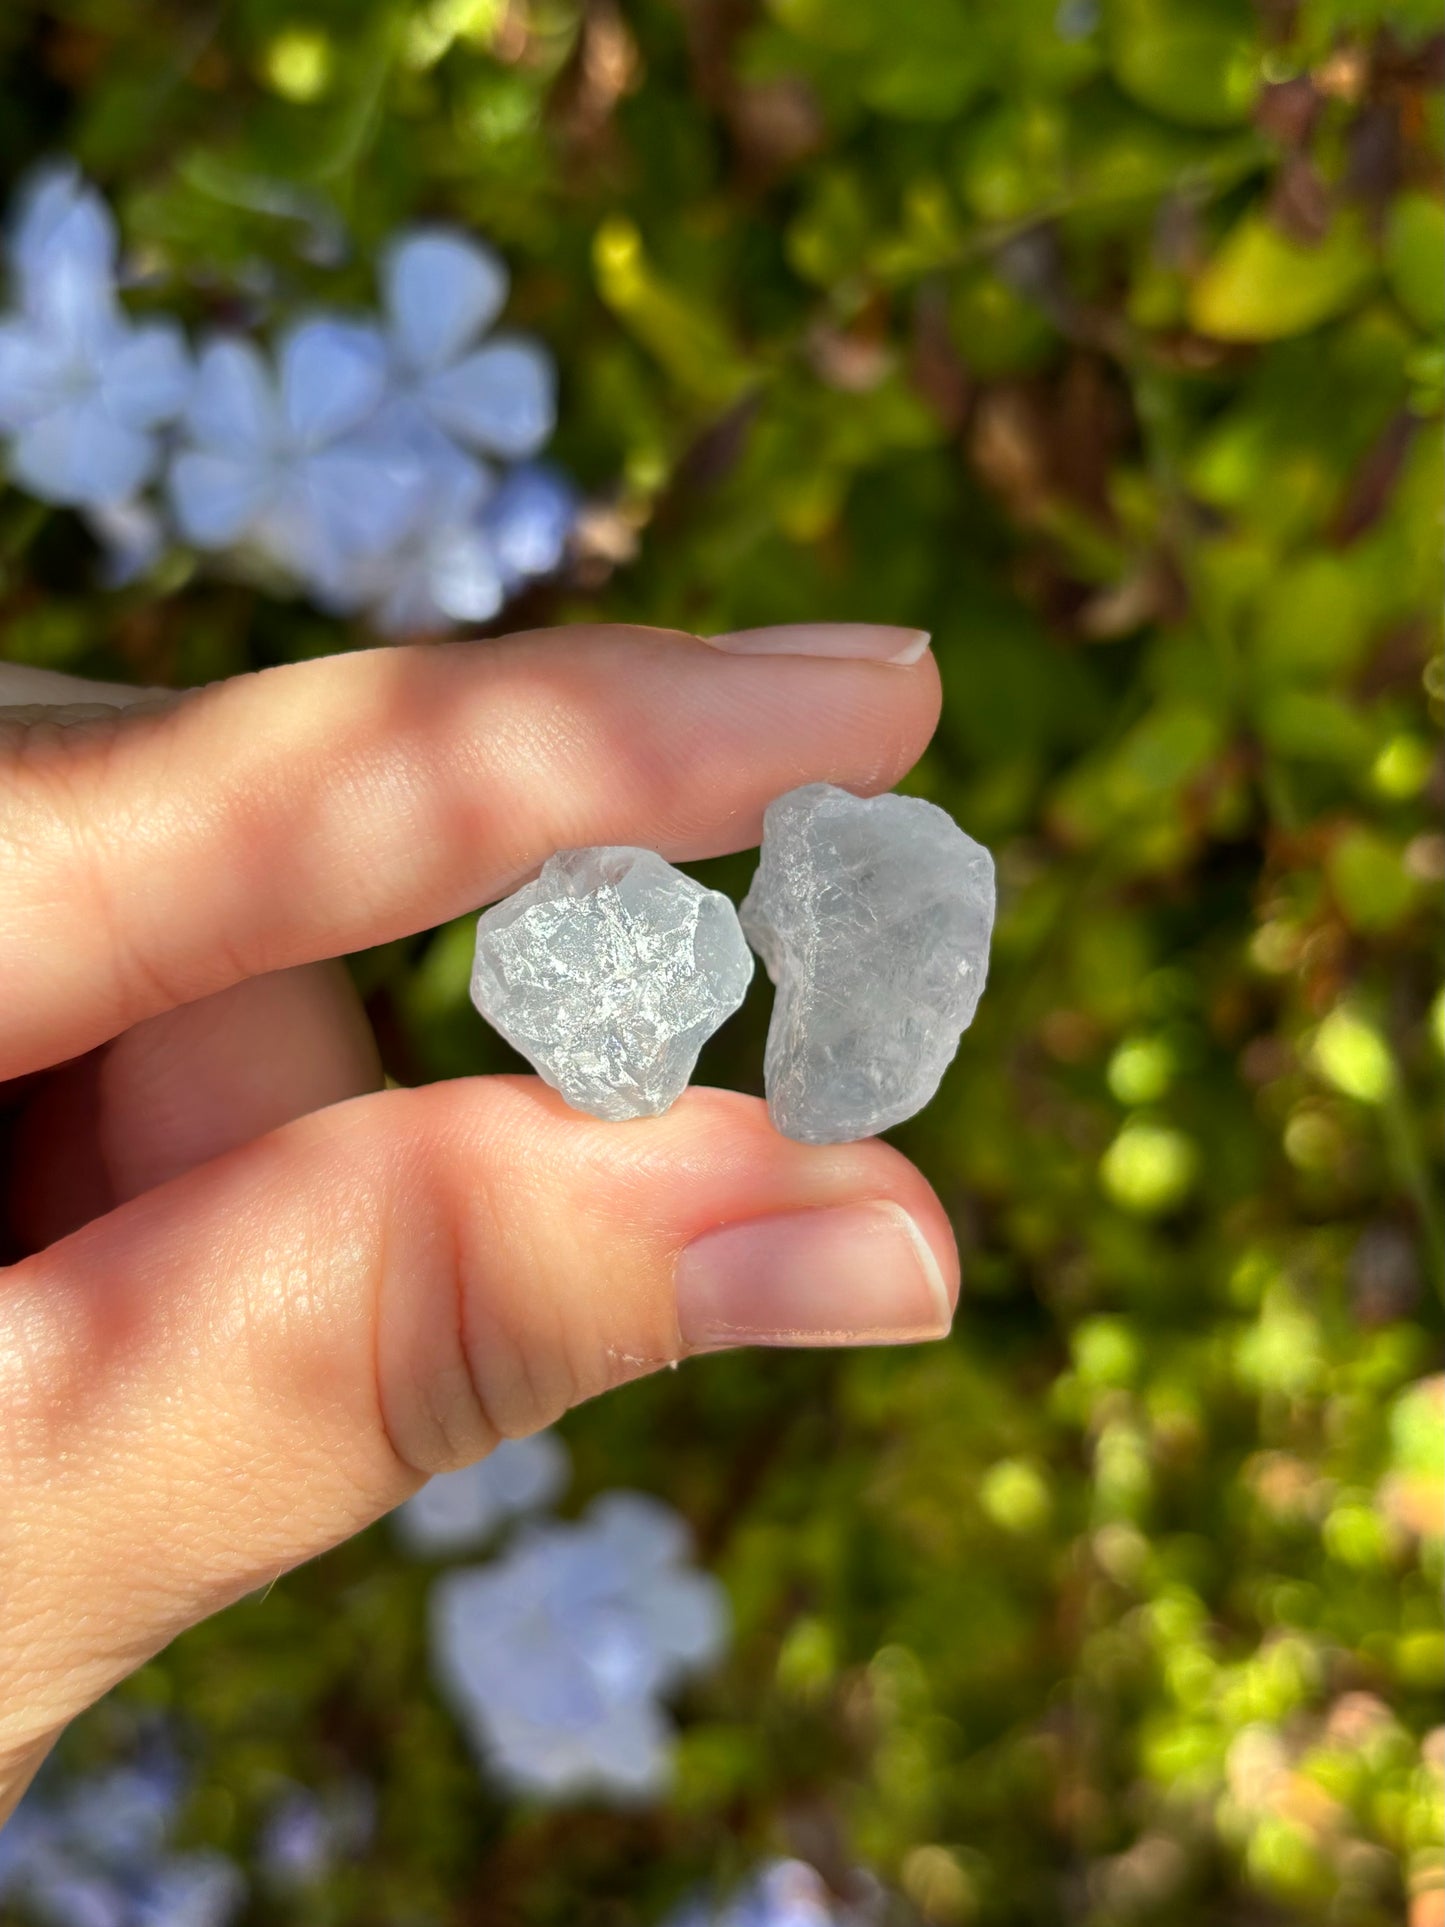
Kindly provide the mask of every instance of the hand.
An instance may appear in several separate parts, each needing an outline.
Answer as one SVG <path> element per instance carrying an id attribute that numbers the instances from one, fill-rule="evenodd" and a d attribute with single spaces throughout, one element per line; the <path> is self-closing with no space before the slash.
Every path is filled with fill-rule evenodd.
<path id="1" fill-rule="evenodd" d="M 558 847 L 631 842 L 683 860 L 755 845 L 769 799 L 813 779 L 873 792 L 894 784 L 922 750 L 938 716 L 938 674 L 902 631 L 853 629 L 755 632 L 724 647 L 665 632 L 599 627 L 364 653 L 275 669 L 173 698 L 0 667 L 0 1088 L 10 1140 L 0 1294 L 0 1819 L 66 1721 L 190 1623 L 363 1527 L 420 1485 L 625 1379 L 719 1344 L 879 1342 L 941 1335 L 957 1294 L 957 1261 L 946 1215 L 917 1171 L 881 1142 L 812 1149 L 777 1137 L 757 1099 L 694 1088 L 665 1117 L 616 1126 L 577 1115 L 535 1079 L 509 1076 L 391 1091 L 338 955 L 426 928 L 510 891 Z"/>

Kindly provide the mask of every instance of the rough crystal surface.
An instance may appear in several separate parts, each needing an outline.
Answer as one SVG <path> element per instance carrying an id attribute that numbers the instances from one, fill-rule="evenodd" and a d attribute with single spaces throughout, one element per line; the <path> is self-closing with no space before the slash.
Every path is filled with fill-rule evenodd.
<path id="1" fill-rule="evenodd" d="M 808 1143 L 844 1142 L 874 1134 L 915 1114 L 933 1095 L 984 990 L 995 899 L 993 858 L 942 810 L 924 800 L 889 794 L 863 800 L 830 785 L 814 784 L 787 793 L 767 809 L 760 865 L 741 910 L 743 927 L 778 989 L 766 1047 L 765 1075 L 770 1113 L 780 1133 Z"/>
<path id="2" fill-rule="evenodd" d="M 735 911 L 726 897 L 703 887 L 648 850 L 621 846 L 562 851 L 547 861 L 537 879 L 480 916 L 470 995 L 479 1011 L 571 1105 L 614 1122 L 662 1113 L 681 1095 L 702 1045 L 743 1000 L 754 966 Z"/>

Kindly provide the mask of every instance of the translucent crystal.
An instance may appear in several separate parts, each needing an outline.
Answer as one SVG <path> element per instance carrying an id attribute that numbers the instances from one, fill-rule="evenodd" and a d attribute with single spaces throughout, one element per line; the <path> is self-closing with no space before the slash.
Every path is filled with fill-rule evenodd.
<path id="1" fill-rule="evenodd" d="M 873 1134 L 915 1114 L 933 1095 L 984 990 L 995 898 L 993 858 L 942 810 L 925 801 L 891 794 L 863 800 L 828 784 L 794 789 L 767 809 L 760 864 L 740 913 L 747 936 L 762 957 L 778 991 L 767 1041 L 765 1075 L 770 1113 L 779 1132 L 806 1143 L 846 1142 Z"/>
<path id="2" fill-rule="evenodd" d="M 703 1043 L 742 1002 L 754 965 L 729 899 L 694 882 L 653 852 L 637 848 L 605 847 L 560 852 L 546 862 L 538 879 L 480 917 L 471 992 L 476 1008 L 571 1105 L 615 1122 L 665 1112 L 685 1088 Z"/>

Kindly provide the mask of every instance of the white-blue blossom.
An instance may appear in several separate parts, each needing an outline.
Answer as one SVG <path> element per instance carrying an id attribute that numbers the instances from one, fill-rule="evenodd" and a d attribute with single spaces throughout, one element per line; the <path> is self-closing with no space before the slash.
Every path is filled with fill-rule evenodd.
<path id="1" fill-rule="evenodd" d="M 513 334 L 481 339 L 504 307 L 508 291 L 507 269 L 492 251 L 463 234 L 440 228 L 422 228 L 403 233 L 387 250 L 382 263 L 382 289 L 398 397 L 441 433 L 483 454 L 512 462 L 533 456 L 547 442 L 555 426 L 555 379 L 551 359 L 537 342 Z"/>
<path id="2" fill-rule="evenodd" d="M 194 368 L 181 331 L 171 320 L 130 321 L 117 297 L 118 232 L 109 208 L 72 165 L 42 169 L 23 190 L 6 246 L 14 306 L 0 318 L 0 437 L 7 438 L 9 478 L 43 500 L 83 510 L 104 552 L 104 581 L 132 582 L 161 559 L 173 525 L 191 546 L 249 561 L 264 579 L 303 590 L 332 614 L 366 614 L 384 631 L 426 630 L 489 620 L 520 587 L 559 566 L 577 510 L 570 486 L 532 460 L 551 435 L 556 417 L 555 369 L 544 347 L 524 335 L 491 332 L 509 293 L 506 267 L 488 247 L 454 230 L 433 226 L 400 234 L 382 256 L 380 318 L 314 317 L 288 329 L 272 351 L 241 335 L 212 340 Z M 164 506 L 147 491 L 164 470 Z"/>
<path id="3" fill-rule="evenodd" d="M 174 1759 L 164 1754 L 67 1782 L 52 1769 L 32 1789 L 0 1837 L 0 1902 L 13 1902 L 43 1927 L 228 1927 L 244 1905 L 247 1888 L 238 1867 L 218 1852 L 174 1850 L 168 1843 L 184 1788 Z"/>
<path id="4" fill-rule="evenodd" d="M 0 432 L 10 438 L 7 465 L 12 482 L 40 499 L 62 505 L 97 508 L 125 502 L 150 479 L 160 465 L 161 447 L 157 431 L 176 418 L 186 403 L 192 372 L 183 334 L 169 319 L 132 323 L 120 305 L 115 285 L 115 236 L 109 214 L 100 198 L 71 172 L 60 170 L 38 178 L 26 199 L 7 252 L 17 305 L 0 320 Z"/>
<path id="5" fill-rule="evenodd" d="M 669 1916 L 665 1927 L 863 1927 L 872 1910 L 862 1911 L 832 1895 L 815 1868 L 797 1859 L 776 1859 L 765 1864 L 739 1888 L 725 1895 L 697 1897 Z"/>
<path id="6" fill-rule="evenodd" d="M 442 1686 L 485 1764 L 506 1784 L 553 1800 L 590 1792 L 635 1799 L 658 1794 L 668 1780 L 675 1732 L 663 1696 L 721 1656 L 728 1626 L 725 1598 L 715 1579 L 687 1564 L 690 1535 L 676 1512 L 644 1495 L 616 1490 L 597 1499 L 580 1522 L 539 1524 L 526 1529 L 492 1565 L 453 1571 L 439 1579 L 431 1599 L 434 1664 Z"/>
<path id="7" fill-rule="evenodd" d="M 508 471 L 481 511 L 481 523 L 492 544 L 502 581 L 508 590 L 553 573 L 563 562 L 569 538 L 576 524 L 579 506 L 576 491 L 559 471 L 543 463 L 525 463 Z"/>
<path id="8" fill-rule="evenodd" d="M 547 464 L 527 463 L 507 471 L 498 482 L 486 476 L 473 505 L 458 519 L 429 515 L 395 551 L 358 566 L 352 576 L 359 605 L 367 608 L 380 631 L 391 634 L 428 632 L 453 624 L 489 621 L 527 583 L 553 573 L 560 566 L 577 516 L 577 495 L 565 478 Z M 460 496 L 454 482 L 453 503 Z"/>
<path id="9" fill-rule="evenodd" d="M 388 359 L 380 334 L 368 324 L 315 317 L 290 330 L 280 344 L 274 371 L 256 345 L 240 336 L 215 339 L 203 350 L 183 425 L 185 442 L 170 466 L 169 491 L 173 511 L 185 539 L 204 549 L 253 548 L 322 596 L 345 599 L 355 563 L 389 551 L 403 538 L 420 512 L 429 482 L 425 462 L 397 440 L 373 432 L 387 389 Z"/>
<path id="10" fill-rule="evenodd" d="M 545 1431 L 524 1439 L 502 1441 L 488 1457 L 464 1469 L 435 1476 L 392 1514 L 394 1526 L 405 1548 L 417 1556 L 431 1558 L 475 1549 L 505 1521 L 552 1506 L 567 1486 L 571 1465 L 564 1445 L 554 1432 Z"/>

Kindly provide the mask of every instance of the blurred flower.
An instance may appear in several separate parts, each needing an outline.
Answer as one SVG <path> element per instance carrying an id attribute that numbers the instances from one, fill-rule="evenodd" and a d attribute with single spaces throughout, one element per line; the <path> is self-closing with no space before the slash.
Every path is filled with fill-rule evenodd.
<path id="1" fill-rule="evenodd" d="M 94 1774 L 68 1784 L 52 1771 L 36 1783 L 0 1837 L 0 1902 L 12 1901 L 45 1927 L 226 1927 L 240 1911 L 246 1898 L 243 1876 L 224 1855 L 207 1851 L 173 1852 L 167 1844 L 184 1790 L 178 1764 L 159 1748 L 141 1762 Z"/>
<path id="2" fill-rule="evenodd" d="M 432 1593 L 433 1654 L 440 1681 L 482 1756 L 501 1778 L 522 1790 L 557 1799 L 585 1789 L 635 1797 L 658 1793 L 667 1779 L 672 1730 L 660 1696 L 720 1656 L 728 1617 L 718 1582 L 684 1564 L 688 1540 L 686 1524 L 666 1506 L 636 1493 L 612 1492 L 596 1500 L 581 1523 L 537 1525 L 522 1536 L 495 1565 L 446 1574 Z"/>
<path id="3" fill-rule="evenodd" d="M 45 172 L 31 185 L 9 245 L 9 262 L 20 306 L 0 321 L 0 431 L 11 437 L 9 468 L 13 482 L 44 501 L 71 506 L 102 507 L 125 502 L 150 479 L 160 463 L 157 430 L 180 414 L 188 394 L 192 371 L 180 329 L 169 320 L 131 324 L 119 306 L 114 283 L 115 241 L 113 226 L 103 202 L 70 169 Z"/>
<path id="4" fill-rule="evenodd" d="M 62 163 L 37 169 L 21 189 L 7 247 L 8 264 L 26 313 L 40 319 L 61 299 L 69 298 L 87 287 L 103 291 L 114 282 L 118 252 L 118 240 L 114 220 L 100 195 L 90 187 L 72 164 Z"/>
<path id="5" fill-rule="evenodd" d="M 524 464 L 509 471 L 487 505 L 481 520 L 493 544 L 503 582 L 509 591 L 553 572 L 562 562 L 569 537 L 578 517 L 579 503 L 575 490 L 561 473 L 545 464 Z"/>
<path id="6" fill-rule="evenodd" d="M 522 461 L 539 451 L 555 427 L 554 378 L 550 359 L 539 345 L 516 336 L 474 345 L 499 314 L 507 293 L 507 271 L 493 252 L 461 235 L 431 228 L 411 232 L 394 243 L 383 262 L 383 295 L 391 354 L 391 387 L 377 433 L 419 468 L 425 487 L 408 531 L 391 553 L 379 553 L 351 579 L 355 606 L 367 608 L 385 633 L 425 632 L 455 623 L 489 621 L 518 587 L 557 568 L 576 514 L 575 495 L 560 475 L 540 465 L 517 468 L 501 478 L 479 455 Z"/>
<path id="7" fill-rule="evenodd" d="M 365 1851 L 375 1827 L 375 1799 L 366 1783 L 354 1779 L 318 1794 L 297 1784 L 286 1787 L 273 1803 L 260 1834 L 257 1849 L 257 1866 L 271 1887 L 293 1892 L 322 1883 L 341 1861 Z"/>
<path id="8" fill-rule="evenodd" d="M 169 480 L 171 504 L 184 537 L 202 548 L 252 547 L 293 575 L 323 600 L 348 601 L 355 564 L 388 551 L 407 533 L 425 500 L 428 478 L 422 460 L 390 436 L 371 432 L 387 388 L 387 355 L 380 333 L 364 324 L 320 317 L 300 324 L 282 339 L 274 372 L 258 348 L 241 338 L 214 339 L 203 352 L 184 424 L 186 443 L 172 463 Z"/>
<path id="9" fill-rule="evenodd" d="M 669 1917 L 665 1927 L 863 1927 L 864 1914 L 834 1898 L 817 1872 L 810 1865 L 796 1859 L 778 1859 L 765 1864 L 740 1889 L 725 1897 L 701 1897 L 688 1902 Z"/>
<path id="10" fill-rule="evenodd" d="M 555 422 L 554 376 L 550 359 L 540 345 L 521 337 L 496 337 L 481 347 L 476 344 L 499 315 L 509 290 L 506 268 L 493 252 L 463 235 L 440 229 L 417 229 L 398 238 L 387 251 L 382 268 L 383 301 L 394 364 L 395 392 L 404 408 L 434 430 L 484 454 L 514 461 L 534 456 L 551 435 Z"/>
<path id="11" fill-rule="evenodd" d="M 507 1519 L 543 1509 L 553 1503 L 565 1489 L 571 1473 L 567 1450 L 555 1433 L 546 1431 L 528 1438 L 503 1441 L 486 1459 L 457 1471 L 435 1476 L 392 1515 L 396 1530 L 406 1548 L 422 1558 L 473 1549 Z"/>
<path id="12" fill-rule="evenodd" d="M 18 306 L 0 321 L 0 433 L 9 436 L 11 479 L 43 500 L 88 509 L 112 587 L 142 576 L 163 554 L 168 524 L 140 492 L 163 465 L 157 430 L 181 419 L 183 444 L 168 463 L 167 504 L 184 539 L 204 551 L 234 550 L 262 562 L 335 614 L 369 613 L 384 631 L 421 631 L 492 618 L 515 589 L 558 566 L 577 513 L 574 492 L 556 472 L 530 464 L 555 427 L 555 374 L 545 349 L 522 336 L 484 337 L 507 299 L 508 273 L 497 255 L 464 235 L 430 227 L 401 235 L 382 262 L 384 325 L 318 316 L 284 334 L 272 359 L 246 337 L 213 339 L 193 370 L 181 333 L 169 320 L 130 324 L 116 299 L 117 229 L 104 201 L 70 165 L 42 171 L 24 192 L 7 250 Z M 493 463 L 529 464 L 509 473 Z"/>

